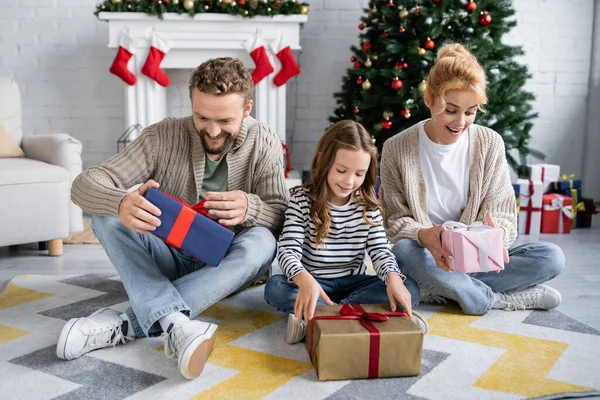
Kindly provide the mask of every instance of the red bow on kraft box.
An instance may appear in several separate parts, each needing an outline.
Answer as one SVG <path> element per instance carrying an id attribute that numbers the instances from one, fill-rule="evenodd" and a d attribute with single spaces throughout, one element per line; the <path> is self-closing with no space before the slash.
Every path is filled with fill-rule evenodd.
<path id="1" fill-rule="evenodd" d="M 161 224 L 152 233 L 167 243 L 190 254 L 201 261 L 212 266 L 217 266 L 225 255 L 233 239 L 234 233 L 206 216 L 207 211 L 204 207 L 204 200 L 192 206 L 177 198 L 151 187 L 145 194 L 145 198 L 161 210 L 160 220 Z"/>
<path id="2" fill-rule="evenodd" d="M 420 371 L 423 339 L 424 333 L 410 318 L 394 318 L 407 316 L 406 312 L 389 312 L 389 305 L 353 305 L 345 304 L 341 306 L 317 306 L 314 315 L 307 329 L 306 346 L 313 364 L 320 380 L 371 378 L 418 375 Z"/>

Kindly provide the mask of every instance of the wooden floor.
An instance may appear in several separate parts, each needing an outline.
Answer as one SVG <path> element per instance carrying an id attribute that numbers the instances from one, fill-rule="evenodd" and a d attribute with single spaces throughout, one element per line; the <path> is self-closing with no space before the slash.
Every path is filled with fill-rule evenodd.
<path id="1" fill-rule="evenodd" d="M 595 328 L 600 330 L 600 217 L 595 220 L 596 226 L 590 229 L 578 229 L 567 235 L 542 235 L 538 238 L 519 237 L 518 243 L 534 240 L 541 240 L 555 243 L 561 247 L 565 253 L 567 261 L 567 267 L 563 274 L 549 284 L 561 292 L 563 301 L 558 310 Z M 98 245 L 65 245 L 63 257 L 49 257 L 43 252 L 37 251 L 37 245 L 28 245 L 8 248 L 0 248 L 0 289 L 2 289 L 8 280 L 13 276 L 26 273 L 41 274 L 60 274 L 113 272 L 114 270 L 102 248 Z"/>

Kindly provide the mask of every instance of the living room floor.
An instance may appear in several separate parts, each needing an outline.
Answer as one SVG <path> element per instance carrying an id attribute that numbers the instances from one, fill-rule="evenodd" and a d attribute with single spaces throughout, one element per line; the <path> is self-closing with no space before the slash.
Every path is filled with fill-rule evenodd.
<path id="1" fill-rule="evenodd" d="M 595 226 L 589 229 L 577 229 L 566 235 L 541 235 L 537 238 L 524 236 L 518 239 L 516 243 L 523 243 L 534 240 L 548 241 L 559 245 L 566 255 L 567 265 L 566 270 L 549 284 L 561 292 L 563 300 L 559 308 L 561 312 L 593 327 L 600 330 L 600 222 L 596 221 Z M 37 251 L 37 243 L 23 246 L 0 248 L 0 292 L 12 276 L 23 274 L 70 274 L 115 272 L 105 253 L 100 245 L 65 245 L 63 257 L 48 257 L 45 252 Z"/>

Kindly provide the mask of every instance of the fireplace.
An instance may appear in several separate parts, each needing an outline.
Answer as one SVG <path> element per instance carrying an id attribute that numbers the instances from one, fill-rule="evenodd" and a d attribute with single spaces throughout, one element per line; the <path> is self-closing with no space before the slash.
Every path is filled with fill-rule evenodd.
<path id="1" fill-rule="evenodd" d="M 254 63 L 242 44 L 260 28 L 266 43 L 272 43 L 282 32 L 293 50 L 300 50 L 300 27 L 308 18 L 304 15 L 299 15 L 246 18 L 223 14 L 197 14 L 193 18 L 188 15 L 165 14 L 163 20 L 141 13 L 122 13 L 104 12 L 99 14 L 99 18 L 109 22 L 109 48 L 118 48 L 120 34 L 125 27 L 133 41 L 131 49 L 133 56 L 129 63 L 129 69 L 137 76 L 137 83 L 133 86 L 127 86 L 125 90 L 126 102 L 126 127 L 137 126 L 146 127 L 167 117 L 166 89 L 140 72 L 148 53 L 152 34 L 156 33 L 166 40 L 171 49 L 167 54 L 161 64 L 161 69 L 193 69 L 203 62 L 211 58 L 227 56 L 239 58 L 250 69 L 254 69 Z M 257 84 L 255 90 L 255 104 L 253 113 L 256 119 L 270 125 L 280 137 L 282 143 L 286 143 L 286 85 L 279 87 L 275 86 L 272 81 L 280 67 L 279 62 L 272 52 L 270 46 L 266 46 L 269 57 L 276 71 Z M 132 130 L 133 137 L 138 134 L 138 130 Z"/>

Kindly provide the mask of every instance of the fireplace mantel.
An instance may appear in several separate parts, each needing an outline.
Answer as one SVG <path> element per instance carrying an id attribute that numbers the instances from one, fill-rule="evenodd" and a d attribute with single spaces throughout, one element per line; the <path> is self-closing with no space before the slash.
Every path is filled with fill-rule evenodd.
<path id="1" fill-rule="evenodd" d="M 128 127 L 137 124 L 143 127 L 153 124 L 167 117 L 166 96 L 166 89 L 141 73 L 141 69 L 146 59 L 149 50 L 152 34 L 156 33 L 166 40 L 171 49 L 167 54 L 161 64 L 162 69 L 192 69 L 208 59 L 227 56 L 239 58 L 250 69 L 254 69 L 254 63 L 242 45 L 260 29 L 267 45 L 278 38 L 282 32 L 293 50 L 300 50 L 300 26 L 308 20 L 306 15 L 284 15 L 248 18 L 223 14 L 198 14 L 194 16 L 165 13 L 163 19 L 140 13 L 125 13 L 101 12 L 98 18 L 109 22 L 109 33 L 108 48 L 118 48 L 120 35 L 125 27 L 132 39 L 132 49 L 133 56 L 129 63 L 129 69 L 137 77 L 137 83 L 133 86 L 126 86 L 126 123 Z M 277 132 L 283 143 L 285 143 L 286 118 L 286 85 L 277 88 L 272 81 L 280 67 L 279 62 L 271 50 L 270 46 L 266 46 L 267 52 L 275 71 L 256 85 L 254 115 L 260 121 L 267 123 Z"/>

